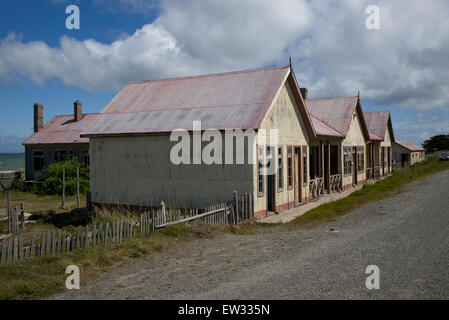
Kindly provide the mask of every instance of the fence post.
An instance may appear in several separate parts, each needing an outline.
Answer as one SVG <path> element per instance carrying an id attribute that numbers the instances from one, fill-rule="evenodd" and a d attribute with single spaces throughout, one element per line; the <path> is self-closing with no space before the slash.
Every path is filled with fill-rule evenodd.
<path id="1" fill-rule="evenodd" d="M 238 198 L 238 193 L 239 192 L 235 191 L 233 193 L 233 207 L 234 215 L 233 219 L 234 224 L 238 225 L 239 223 L 239 216 L 238 209 L 239 211 Z"/>
<path id="2" fill-rule="evenodd" d="M 24 216 L 24 202 L 21 202 L 20 206 L 21 216 L 21 225 L 20 227 L 21 231 L 24 230 L 24 219 L 25 221 Z"/>
<path id="3" fill-rule="evenodd" d="M 61 208 L 64 209 L 65 209 L 65 168 L 66 167 L 62 166 L 62 199 Z"/>
<path id="4" fill-rule="evenodd" d="M 80 190 L 79 181 L 80 183 L 79 178 L 79 167 L 77 167 L 76 170 L 76 186 L 77 202 L 77 208 L 80 208 Z"/>
<path id="5" fill-rule="evenodd" d="M 10 192 L 8 189 L 7 194 L 7 212 L 9 212 L 11 208 L 11 203 Z"/>
<path id="6" fill-rule="evenodd" d="M 163 221 L 161 222 L 165 224 L 166 222 L 166 206 L 164 202 L 162 201 L 161 200 L 160 207 L 161 213 Z"/>

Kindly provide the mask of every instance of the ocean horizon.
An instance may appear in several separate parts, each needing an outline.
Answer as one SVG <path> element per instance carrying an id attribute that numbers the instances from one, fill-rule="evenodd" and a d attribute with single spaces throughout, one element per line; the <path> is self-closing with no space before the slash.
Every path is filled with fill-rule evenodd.
<path id="1" fill-rule="evenodd" d="M 23 153 L 0 153 L 0 171 L 13 171 L 23 169 L 25 168 L 25 154 Z"/>

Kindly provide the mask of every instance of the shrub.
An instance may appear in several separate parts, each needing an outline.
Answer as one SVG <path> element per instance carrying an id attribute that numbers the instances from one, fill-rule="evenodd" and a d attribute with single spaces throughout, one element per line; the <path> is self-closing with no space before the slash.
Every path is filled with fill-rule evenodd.
<path id="1" fill-rule="evenodd" d="M 62 168 L 65 167 L 65 195 L 76 195 L 76 168 L 79 167 L 80 189 L 80 193 L 84 193 L 88 192 L 90 186 L 89 181 L 88 168 L 84 164 L 79 162 L 76 158 L 72 158 L 71 160 L 50 164 L 46 171 L 44 182 L 37 192 L 44 195 L 56 195 L 62 193 Z"/>

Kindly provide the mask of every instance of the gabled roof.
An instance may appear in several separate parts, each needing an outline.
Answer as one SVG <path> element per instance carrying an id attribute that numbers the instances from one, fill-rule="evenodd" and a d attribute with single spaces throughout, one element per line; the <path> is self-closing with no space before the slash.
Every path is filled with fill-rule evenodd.
<path id="1" fill-rule="evenodd" d="M 84 144 L 89 143 L 89 138 L 80 138 L 80 133 L 90 125 L 97 117 L 99 113 L 93 113 L 89 114 L 82 114 L 80 121 L 74 121 L 74 115 L 69 115 L 55 116 L 48 122 L 44 126 L 39 132 L 35 133 L 23 142 L 23 145 L 33 145 L 56 144 Z"/>
<path id="2" fill-rule="evenodd" d="M 315 99 L 306 99 L 305 102 L 308 111 L 312 117 L 320 121 L 338 133 L 341 138 L 345 138 L 349 129 L 350 124 L 352 120 L 352 116 L 355 110 L 357 110 L 361 121 L 363 133 L 366 141 L 370 141 L 370 136 L 366 124 L 358 96 L 352 96 L 348 97 L 323 98 Z M 316 126 L 314 128 L 318 136 L 321 136 L 318 132 L 322 131 Z M 324 137 L 333 135 L 327 135 L 323 134 Z M 314 125 L 319 123 L 313 122 Z"/>
<path id="3" fill-rule="evenodd" d="M 390 111 L 365 111 L 364 114 L 365 120 L 372 140 L 376 140 L 383 141 L 385 136 L 387 127 L 389 128 L 392 141 L 394 141 L 394 134 L 392 125 L 391 120 Z"/>
<path id="4" fill-rule="evenodd" d="M 311 115 L 310 117 L 315 130 L 317 136 L 331 137 L 340 138 L 344 138 L 344 136 L 324 123 L 313 116 Z"/>
<path id="5" fill-rule="evenodd" d="M 402 141 L 395 141 L 395 143 L 407 149 L 412 152 L 423 151 L 425 151 L 426 150 L 410 142 Z"/>
<path id="6" fill-rule="evenodd" d="M 193 130 L 193 121 L 201 121 L 202 130 L 211 129 L 223 130 L 228 129 L 258 129 L 285 82 L 288 81 L 296 98 L 302 100 L 297 103 L 310 132 L 314 136 L 313 129 L 299 91 L 294 75 L 289 66 L 278 67 L 178 78 L 150 81 L 132 82 L 127 84 L 102 111 L 99 117 L 91 126 L 82 133 L 82 137 L 125 135 L 136 135 L 172 132 L 177 129 Z"/>

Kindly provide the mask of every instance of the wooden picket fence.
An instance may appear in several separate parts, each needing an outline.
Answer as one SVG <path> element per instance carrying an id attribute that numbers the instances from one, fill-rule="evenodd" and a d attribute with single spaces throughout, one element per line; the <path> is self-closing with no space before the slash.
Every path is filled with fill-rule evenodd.
<path id="1" fill-rule="evenodd" d="M 8 218 L 8 234 L 21 232 L 24 228 L 24 221 L 25 223 L 24 214 L 24 204 L 22 201 L 20 208 L 20 210 L 17 206 L 16 208 L 11 208 L 7 210 Z"/>
<path id="2" fill-rule="evenodd" d="M 128 239 L 132 238 L 136 235 L 137 223 L 131 220 L 123 220 L 115 222 L 83 227 L 78 227 L 77 231 L 73 233 L 68 233 L 61 231 L 55 231 L 43 233 L 38 237 L 33 236 L 30 243 L 24 246 L 23 236 L 13 236 L 2 240 L 1 245 L 0 260 L 0 264 L 8 263 L 34 257 L 43 257 L 56 255 L 74 251 L 75 250 L 98 246 L 110 243 L 120 243 L 124 239 Z"/>
<path id="3" fill-rule="evenodd" d="M 43 233 L 38 237 L 33 236 L 28 244 L 24 244 L 23 235 L 11 236 L 1 241 L 0 264 L 4 264 L 35 257 L 44 257 L 67 253 L 76 250 L 113 243 L 120 243 L 125 239 L 130 239 L 137 236 L 148 237 L 153 233 L 166 227 L 182 223 L 197 221 L 202 221 L 209 224 L 220 225 L 237 224 L 244 220 L 254 217 L 254 202 L 252 194 L 247 193 L 239 195 L 234 191 L 234 200 L 210 206 L 200 210 L 196 209 L 187 210 L 169 209 L 162 202 L 160 208 L 146 211 L 140 214 L 140 221 L 135 221 L 131 219 L 122 219 L 111 223 L 95 224 L 83 227 L 79 226 L 75 233 L 67 233 L 61 230 Z"/>

